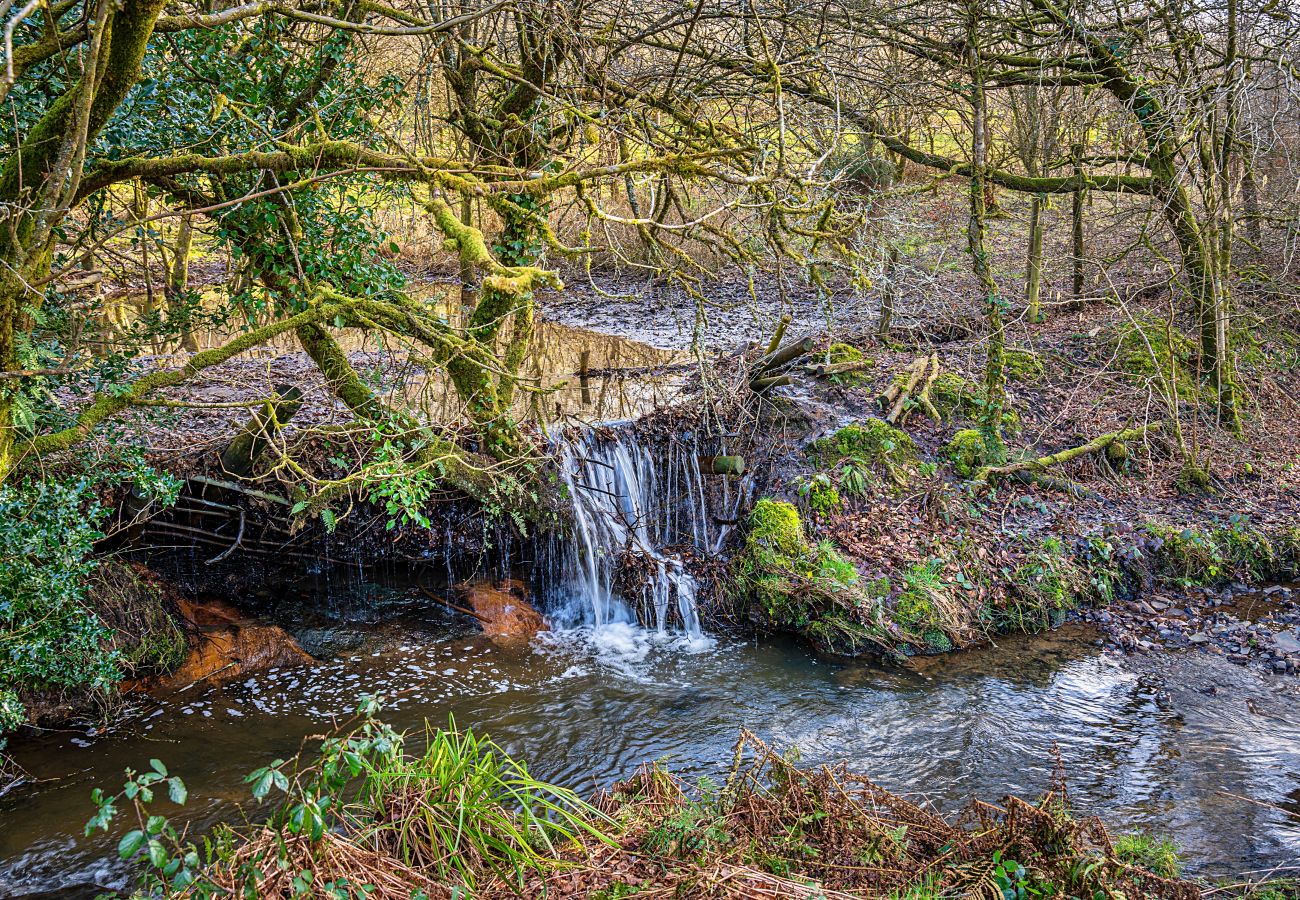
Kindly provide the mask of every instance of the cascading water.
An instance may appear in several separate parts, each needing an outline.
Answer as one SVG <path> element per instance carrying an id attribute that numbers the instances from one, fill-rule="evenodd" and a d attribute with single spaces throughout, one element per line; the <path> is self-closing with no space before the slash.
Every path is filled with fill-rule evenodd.
<path id="1" fill-rule="evenodd" d="M 561 476 L 568 490 L 573 516 L 573 538 L 557 548 L 546 590 L 563 619 L 600 626 L 641 621 L 661 633 L 678 628 L 694 639 L 700 636 L 696 581 L 680 558 L 664 548 L 691 546 L 699 554 L 717 553 L 731 526 L 716 523 L 710 513 L 711 500 L 722 510 L 721 522 L 732 522 L 748 488 L 748 478 L 735 488 L 723 477 L 717 486 L 707 485 L 700 473 L 695 442 L 672 441 L 665 450 L 644 445 L 629 427 L 612 431 L 588 431 L 568 441 L 561 450 Z M 619 590 L 619 568 L 631 554 L 638 558 L 638 566 L 645 571 L 640 597 L 624 597 Z M 644 613 L 638 618 L 634 604 L 640 602 Z"/>

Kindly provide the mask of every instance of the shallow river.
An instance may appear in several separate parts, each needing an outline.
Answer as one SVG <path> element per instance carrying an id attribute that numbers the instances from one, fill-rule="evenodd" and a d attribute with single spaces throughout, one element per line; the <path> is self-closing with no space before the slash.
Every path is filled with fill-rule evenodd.
<path id="1" fill-rule="evenodd" d="M 400 594 L 358 591 L 348 600 L 283 608 L 277 620 L 291 623 L 307 647 L 335 658 L 315 669 L 271 671 L 224 687 L 191 690 L 165 702 L 145 701 L 109 733 L 61 732 L 19 744 L 14 756 L 35 780 L 0 799 L 0 897 L 87 884 L 120 886 L 126 878 L 113 853 L 116 838 L 82 838 L 92 786 L 119 787 L 122 769 L 159 757 L 190 786 L 189 814 L 199 826 L 236 813 L 234 802 L 246 795 L 241 776 L 277 756 L 287 756 L 367 692 L 389 697 L 388 721 L 408 729 L 455 720 L 488 733 L 542 776 L 587 791 L 627 774 L 642 760 L 664 759 L 687 776 L 716 774 L 727 765 L 738 728 L 746 726 L 782 748 L 798 745 L 806 762 L 845 760 L 890 788 L 928 797 L 943 809 L 954 809 L 973 796 L 1032 795 L 1049 784 L 1058 745 L 1076 806 L 1101 814 L 1114 828 L 1144 826 L 1174 837 L 1190 856 L 1193 870 L 1223 875 L 1300 861 L 1300 702 L 1293 679 L 1266 680 L 1205 656 L 1130 661 L 1103 654 L 1090 633 L 1070 627 L 1047 637 L 1006 640 L 1000 647 L 931 660 L 915 672 L 820 661 L 798 644 L 658 638 L 627 626 L 557 633 L 527 649 L 505 650 L 465 632 L 440 608 L 403 601 Z"/>

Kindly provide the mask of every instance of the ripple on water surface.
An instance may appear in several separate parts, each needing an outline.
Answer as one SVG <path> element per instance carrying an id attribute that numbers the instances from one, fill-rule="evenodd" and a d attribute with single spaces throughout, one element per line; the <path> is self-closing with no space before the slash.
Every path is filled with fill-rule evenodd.
<path id="1" fill-rule="evenodd" d="M 781 748 L 798 745 L 806 762 L 845 761 L 891 788 L 928 797 L 949 810 L 971 798 L 1035 793 L 1050 784 L 1057 749 L 1076 803 L 1121 826 L 1148 825 L 1176 837 L 1202 867 L 1227 873 L 1289 861 L 1300 855 L 1300 819 L 1283 811 L 1300 809 L 1300 702 L 1289 684 L 1264 681 L 1209 657 L 1163 658 L 1157 674 L 1143 673 L 1138 664 L 1098 653 L 1086 634 L 1068 630 L 1046 638 L 1009 640 L 1000 648 L 923 661 L 914 672 L 829 663 L 788 642 L 753 644 L 648 632 L 625 624 L 549 633 L 527 648 L 499 648 L 476 636 L 450 638 L 400 632 L 313 669 L 275 669 L 233 684 L 185 693 L 142 707 L 112 733 L 54 733 L 17 747 L 18 760 L 39 782 L 0 801 L 0 895 L 82 882 L 121 883 L 122 871 L 111 861 L 116 838 L 81 838 L 91 786 L 120 784 L 122 770 L 158 756 L 187 781 L 192 799 L 189 812 L 199 827 L 234 813 L 234 802 L 247 794 L 241 776 L 276 756 L 286 756 L 354 708 L 361 694 L 384 694 L 391 723 L 415 732 L 449 718 L 490 734 L 541 776 L 585 790 L 624 776 L 643 760 L 664 759 L 687 776 L 716 775 L 728 762 L 738 729 L 745 726 Z"/>

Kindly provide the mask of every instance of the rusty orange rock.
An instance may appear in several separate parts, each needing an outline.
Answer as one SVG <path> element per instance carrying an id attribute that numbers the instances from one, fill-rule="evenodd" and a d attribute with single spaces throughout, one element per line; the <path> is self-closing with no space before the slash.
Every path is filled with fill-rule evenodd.
<path id="1" fill-rule="evenodd" d="M 124 685 L 124 689 L 166 693 L 182 689 L 199 682 L 219 684 L 270 668 L 281 666 L 311 665 L 315 662 L 284 629 L 247 618 L 232 606 L 220 601 L 196 602 L 181 599 L 178 603 L 179 613 L 187 621 L 191 642 L 190 654 L 180 667 L 169 675 Z"/>
<path id="2" fill-rule="evenodd" d="M 547 630 L 548 626 L 543 617 L 528 601 L 526 585 L 515 579 L 504 579 L 491 583 L 486 582 L 457 586 L 457 596 L 479 622 L 486 636 L 496 643 L 525 643 L 540 631 Z"/>

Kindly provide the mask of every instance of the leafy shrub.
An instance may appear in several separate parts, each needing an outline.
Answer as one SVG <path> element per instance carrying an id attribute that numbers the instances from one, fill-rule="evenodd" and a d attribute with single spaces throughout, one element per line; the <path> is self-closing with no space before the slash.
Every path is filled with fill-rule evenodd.
<path id="1" fill-rule="evenodd" d="M 91 556 L 103 510 L 93 497 L 88 480 L 48 481 L 0 486 L 0 729 L 13 728 L 26 717 L 17 696 L 24 689 L 88 687 L 108 690 L 120 676 L 120 655 L 112 646 L 112 633 L 86 605 L 86 584 L 96 565 Z"/>

